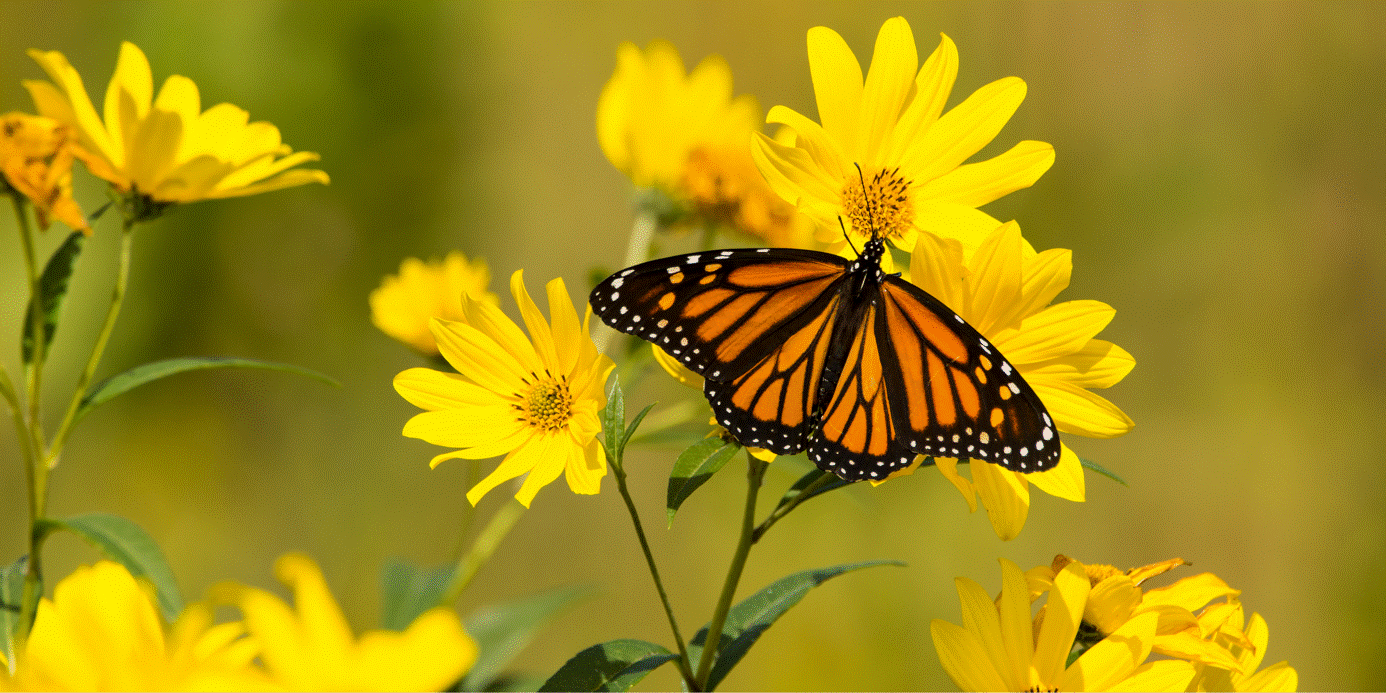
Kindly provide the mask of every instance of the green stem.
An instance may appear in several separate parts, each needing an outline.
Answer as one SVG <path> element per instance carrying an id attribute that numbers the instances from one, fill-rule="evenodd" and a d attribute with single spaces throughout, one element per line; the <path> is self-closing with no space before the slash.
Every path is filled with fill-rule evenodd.
<path id="1" fill-rule="evenodd" d="M 18 224 L 25 262 L 30 298 L 28 309 L 29 329 L 33 332 L 31 359 L 26 365 L 26 385 L 29 409 L 28 416 L 31 437 L 40 444 L 37 450 L 41 452 L 43 438 L 40 416 L 40 397 L 43 363 L 46 347 L 46 340 L 40 282 L 40 272 L 38 268 L 32 229 L 28 220 L 26 198 L 15 192 L 11 197 Z"/>
<path id="2" fill-rule="evenodd" d="M 628 241 L 627 250 L 622 267 L 629 267 L 640 263 L 647 259 L 653 237 L 658 228 L 658 218 L 654 212 L 646 210 L 640 210 L 636 215 Z M 617 333 L 614 329 L 601 325 L 598 320 L 597 333 L 593 338 L 598 351 L 604 354 L 612 339 Z"/>
<path id="3" fill-rule="evenodd" d="M 502 541 L 523 515 L 526 508 L 517 501 L 512 499 L 493 516 L 474 542 L 469 552 L 459 561 L 447 588 L 439 605 L 453 605 L 481 568 L 486 563 L 499 547 Z"/>
<path id="4" fill-rule="evenodd" d="M 689 690 L 703 690 L 696 685 L 685 641 L 682 636 L 661 578 L 636 508 L 628 489 L 623 465 L 613 459 L 612 468 L 617 481 L 619 491 L 624 500 L 632 520 L 637 537 L 671 628 L 679 654 L 679 669 Z"/>
<path id="5" fill-rule="evenodd" d="M 126 293 L 131 262 L 134 219 L 127 218 L 123 224 L 118 272 L 107 314 L 85 368 L 78 381 L 64 418 L 54 438 L 44 466 L 49 470 L 57 464 L 66 440 L 70 433 L 82 401 L 86 394 L 114 328 Z"/>
<path id="6" fill-rule="evenodd" d="M 709 627 L 698 669 L 697 680 L 698 690 L 706 690 L 712 664 L 716 654 L 723 628 L 752 544 L 757 496 L 768 464 L 754 457 L 747 450 L 748 468 L 747 476 L 748 486 L 740 537 L 720 596 Z"/>
<path id="7" fill-rule="evenodd" d="M 834 477 L 830 474 L 825 474 L 804 487 L 794 498 L 784 505 L 779 507 L 768 516 L 753 532 L 752 543 L 758 542 L 768 529 L 807 499 L 819 488 L 833 481 Z"/>

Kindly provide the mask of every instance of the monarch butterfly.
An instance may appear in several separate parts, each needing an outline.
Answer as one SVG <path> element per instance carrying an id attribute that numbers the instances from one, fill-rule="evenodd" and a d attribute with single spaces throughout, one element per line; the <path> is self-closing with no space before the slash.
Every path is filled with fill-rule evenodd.
<path id="1" fill-rule="evenodd" d="M 880 267 L 885 243 L 874 233 L 855 261 L 818 251 L 778 248 L 715 250 L 653 260 L 615 273 L 597 285 L 589 297 L 594 312 L 608 325 L 656 344 L 705 378 L 704 392 L 719 422 L 743 444 L 789 455 L 804 451 L 818 467 L 849 481 L 882 479 L 910 464 L 916 454 L 979 459 L 1018 472 L 1039 472 L 1057 465 L 1061 450 L 1056 428 L 1042 401 L 999 351 L 962 318 L 931 295 Z"/>

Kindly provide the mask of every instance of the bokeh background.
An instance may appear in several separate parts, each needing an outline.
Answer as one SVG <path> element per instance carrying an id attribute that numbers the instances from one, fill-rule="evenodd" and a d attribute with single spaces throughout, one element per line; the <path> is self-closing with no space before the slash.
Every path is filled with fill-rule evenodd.
<path id="1" fill-rule="evenodd" d="M 446 563 L 458 542 L 468 476 L 464 462 L 426 467 L 436 448 L 399 434 L 414 409 L 392 391 L 391 376 L 422 361 L 370 326 L 366 295 L 407 256 L 440 256 L 453 248 L 488 259 L 508 311 L 505 277 L 523 267 L 533 290 L 555 275 L 585 293 L 591 266 L 619 264 L 632 216 L 630 183 L 603 158 L 594 135 L 594 107 L 620 41 L 672 40 L 690 67 L 711 52 L 726 56 L 740 92 L 815 115 L 804 44 L 810 26 L 833 26 L 865 62 L 884 19 L 905 15 L 925 57 L 943 31 L 958 43 L 962 64 L 950 106 L 987 81 L 1014 74 L 1029 82 L 1028 98 L 985 157 L 1027 138 L 1054 143 L 1058 163 L 1034 186 L 984 208 L 1002 220 L 1016 218 L 1036 246 L 1073 248 L 1076 274 L 1061 299 L 1102 299 L 1119 312 L 1102 336 L 1128 348 L 1139 364 L 1109 395 L 1138 423 L 1132 434 L 1112 441 L 1072 440 L 1072 447 L 1128 479 L 1129 488 L 1089 473 L 1086 504 L 1036 494 L 1027 528 L 1004 543 L 936 472 L 826 496 L 793 514 L 752 551 L 741 594 L 797 570 L 886 557 L 910 564 L 850 574 L 815 590 L 768 633 L 724 685 L 728 689 L 950 689 L 927 632 L 931 618 L 959 621 L 955 575 L 999 589 L 998 556 L 1034 567 L 1058 554 L 1125 567 L 1180 556 L 1226 579 L 1270 625 L 1268 663 L 1289 659 L 1304 689 L 1386 689 L 1386 513 L 1382 357 L 1386 336 L 1386 83 L 1386 5 L 1367 3 L 1142 4 L 768 3 L 65 3 L 0 3 L 0 110 L 33 110 L 18 80 L 43 76 L 24 48 L 63 50 L 99 101 L 122 39 L 136 42 L 149 56 L 157 81 L 178 72 L 196 80 L 206 105 L 228 100 L 277 125 L 293 148 L 320 152 L 333 184 L 182 208 L 139 230 L 129 297 L 101 374 L 164 357 L 230 355 L 296 363 L 339 378 L 341 390 L 278 373 L 211 371 L 160 381 L 109 404 L 83 422 L 52 479 L 52 513 L 115 512 L 136 520 L 160 541 L 189 597 L 224 578 L 270 587 L 272 559 L 292 549 L 316 556 L 357 629 L 377 625 L 382 560 Z M 458 605 L 461 612 L 566 584 L 594 584 L 597 594 L 559 619 L 519 657 L 521 668 L 546 675 L 584 646 L 624 636 L 672 644 L 622 504 L 609 477 L 595 498 L 548 487 Z M 676 448 L 638 449 L 627 464 L 685 633 L 707 621 L 733 545 L 743 487 L 740 460 L 693 497 L 670 531 L 662 528 L 664 485 Z M 103 219 L 79 263 L 46 392 L 51 403 L 69 395 L 114 278 L 117 221 Z M 13 431 L 0 426 L 0 558 L 24 553 L 24 483 Z M 0 255 L 0 344 L 16 345 L 24 288 L 13 232 Z M 90 548 L 65 535 L 50 542 L 50 576 L 96 558 Z M 630 397 L 671 403 L 692 395 L 654 377 Z M 104 198 L 101 186 L 81 171 L 77 197 L 90 211 Z M 795 475 L 772 466 L 763 503 L 771 503 Z M 678 687 L 669 667 L 641 683 L 644 690 Z M 485 516 L 506 499 L 502 488 L 481 504 Z M 2 355 L 18 371 L 17 347 Z"/>

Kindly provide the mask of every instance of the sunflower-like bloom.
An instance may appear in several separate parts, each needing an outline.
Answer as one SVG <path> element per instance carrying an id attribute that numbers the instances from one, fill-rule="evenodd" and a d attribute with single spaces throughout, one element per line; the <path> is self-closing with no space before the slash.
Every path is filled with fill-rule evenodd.
<path id="1" fill-rule="evenodd" d="M 188 606 L 170 631 L 166 632 L 150 594 L 119 564 L 105 560 L 88 567 L 80 567 L 56 586 L 53 599 L 41 600 L 32 631 L 22 651 L 17 655 L 13 674 L 0 665 L 0 690 L 106 691 L 135 690 L 273 690 L 275 685 L 251 664 L 258 651 L 256 642 L 244 637 L 245 629 L 241 622 L 212 625 L 212 607 L 201 603 Z"/>
<path id="2" fill-rule="evenodd" d="M 1107 439 L 1127 433 L 1134 424 L 1118 407 L 1089 389 L 1111 387 L 1134 367 L 1134 358 L 1118 345 L 1094 338 L 1116 315 L 1112 307 L 1098 301 L 1080 300 L 1048 305 L 1068 285 L 1072 269 L 1070 250 L 1053 249 L 1037 254 L 1028 249 L 1014 221 L 995 228 L 966 260 L 961 242 L 921 232 L 918 249 L 911 257 L 911 280 L 955 311 L 999 349 L 1041 398 L 1061 433 Z M 975 459 L 970 465 L 971 481 L 958 474 L 956 459 L 934 458 L 939 469 L 959 490 L 974 512 L 978 495 L 1001 539 L 1015 538 L 1028 515 L 1030 482 L 1050 494 L 1080 503 L 1086 497 L 1081 463 L 1065 442 L 1058 466 L 1045 472 L 1022 474 Z"/>
<path id="3" fill-rule="evenodd" d="M 817 222 L 818 240 L 845 247 L 842 231 L 845 226 L 859 248 L 874 229 L 902 250 L 912 251 L 920 230 L 962 241 L 968 253 L 1000 222 L 975 208 L 1032 184 L 1054 163 L 1053 146 L 1043 142 L 1023 141 L 1004 153 L 986 161 L 961 165 L 996 136 L 1025 97 L 1026 84 L 1012 76 L 988 84 L 940 117 L 959 68 L 956 47 L 947 35 L 920 69 L 911 28 L 902 17 L 888 19 L 879 32 L 868 74 L 863 82 L 861 66 L 841 36 L 827 27 L 815 27 L 808 32 L 808 54 L 820 121 L 816 122 L 784 106 L 773 107 L 766 121 L 789 126 L 797 137 L 792 147 L 758 134 L 752 151 L 757 165 L 775 191 Z"/>
<path id="4" fill-rule="evenodd" d="M 403 632 L 376 630 L 355 637 L 318 566 L 304 554 L 288 554 L 275 561 L 275 576 L 293 591 L 294 607 L 268 591 L 233 583 L 222 583 L 211 590 L 220 599 L 241 609 L 248 632 L 260 645 L 259 657 L 274 684 L 288 690 L 347 690 L 370 691 L 409 690 L 446 690 L 476 662 L 478 648 L 453 610 L 439 606 L 418 616 Z"/>
<path id="5" fill-rule="evenodd" d="M 75 128 L 83 151 L 90 154 L 82 159 L 93 174 L 111 183 L 118 191 L 146 196 L 156 203 L 186 203 L 200 200 L 243 196 L 310 183 L 329 183 L 326 172 L 292 167 L 320 158 L 315 152 L 294 152 L 281 141 L 279 130 L 269 122 L 248 122 L 248 112 L 226 102 L 203 111 L 195 82 L 178 74 L 168 78 L 155 98 L 150 64 L 141 50 L 132 43 L 124 42 L 104 100 L 104 118 L 96 111 L 79 75 L 60 51 L 28 51 L 53 81 L 23 81 L 41 113 Z"/>
<path id="6" fill-rule="evenodd" d="M 1264 620 L 1254 614 L 1251 626 L 1244 634 L 1242 608 L 1236 591 L 1211 572 L 1188 577 L 1167 586 L 1143 589 L 1145 581 L 1188 563 L 1178 558 L 1122 571 L 1111 565 L 1082 564 L 1060 554 L 1049 566 L 1036 567 L 1026 573 L 1032 599 L 1051 588 L 1055 576 L 1069 565 L 1078 565 L 1086 575 L 1092 588 L 1081 618 L 1089 634 L 1098 638 L 1114 633 L 1133 618 L 1149 613 L 1157 616 L 1156 633 L 1151 644 L 1155 653 L 1192 662 L 1197 672 L 1198 686 L 1190 690 L 1294 690 L 1297 684 L 1297 672 L 1284 661 L 1255 674 L 1265 651 L 1267 635 Z"/>
<path id="7" fill-rule="evenodd" d="M 492 305 L 499 305 L 498 296 L 489 290 L 490 273 L 485 261 L 481 259 L 470 261 L 459 251 L 451 251 L 443 261 L 425 262 L 415 258 L 406 258 L 401 264 L 399 274 L 387 276 L 369 297 L 373 323 L 384 333 L 426 355 L 438 355 L 438 347 L 429 326 L 433 317 L 452 321 L 463 320 L 461 296 L 465 294 Z"/>
<path id="8" fill-rule="evenodd" d="M 0 116 L 0 170 L 3 174 L 3 182 L 29 199 L 35 207 L 40 228 L 46 230 L 54 218 L 74 229 L 90 235 L 91 231 L 84 214 L 73 198 L 71 168 L 78 149 L 72 128 L 51 118 L 13 112 Z"/>
<path id="9" fill-rule="evenodd" d="M 1024 573 L 1014 563 L 1001 558 L 1002 591 L 995 601 L 978 583 L 962 576 L 955 580 L 962 606 L 963 626 L 936 619 L 931 624 L 932 637 L 941 662 L 951 679 L 964 691 L 1184 691 L 1195 673 L 1192 663 L 1178 660 L 1145 661 L 1151 652 L 1159 616 L 1154 613 L 1139 614 L 1083 652 L 1073 663 L 1067 664 L 1091 591 L 1089 580 L 1080 565 L 1070 564 L 1053 576 L 1045 606 L 1031 619 L 1031 590 Z"/>
<path id="10" fill-rule="evenodd" d="M 565 474 L 571 491 L 581 494 L 597 494 L 608 465 L 597 435 L 601 428 L 597 413 L 605 406 L 604 382 L 615 364 L 598 350 L 589 335 L 590 310 L 581 324 L 562 279 L 554 279 L 546 285 L 551 322 L 547 324 L 524 286 L 522 270 L 511 276 L 510 289 L 518 304 L 530 338 L 497 307 L 463 296 L 465 320 L 454 322 L 434 319 L 432 326 L 441 354 L 458 372 L 454 375 L 423 368 L 408 369 L 394 378 L 395 388 L 406 400 L 428 411 L 411 418 L 403 433 L 436 445 L 463 448 L 433 457 L 431 467 L 449 458 L 484 459 L 505 454 L 504 462 L 466 494 L 472 504 L 502 482 L 529 473 L 515 498 L 528 507 L 539 489 Z"/>
<path id="11" fill-rule="evenodd" d="M 676 47 L 665 41 L 652 41 L 643 52 L 629 41 L 618 46 L 616 71 L 603 89 L 597 107 L 597 133 L 601 149 L 614 166 L 628 175 L 636 186 L 657 188 L 688 206 L 697 217 L 761 237 L 773 245 L 796 245 L 808 241 L 810 228 L 765 182 L 751 158 L 750 134 L 759 130 L 760 110 L 755 98 L 745 94 L 732 98 L 732 73 L 721 56 L 709 55 L 687 75 Z"/>

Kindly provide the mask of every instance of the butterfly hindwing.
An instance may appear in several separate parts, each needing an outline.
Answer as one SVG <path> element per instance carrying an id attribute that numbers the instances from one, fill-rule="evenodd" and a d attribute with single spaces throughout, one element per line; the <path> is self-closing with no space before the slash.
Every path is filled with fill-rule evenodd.
<path id="1" fill-rule="evenodd" d="M 762 361 L 796 330 L 815 318 L 815 309 L 839 290 L 838 285 L 846 276 L 847 261 L 836 256 L 810 251 L 787 249 L 738 249 L 701 252 L 652 261 L 618 272 L 596 286 L 589 299 L 595 313 L 613 328 L 638 336 L 658 346 L 707 379 L 724 382 L 734 379 Z"/>
<path id="2" fill-rule="evenodd" d="M 1053 423 L 1040 399 L 1000 352 L 955 313 L 926 292 L 898 278 L 890 277 L 880 287 L 883 318 L 878 326 L 879 340 L 891 344 L 898 367 L 886 372 L 892 395 L 900 406 L 895 407 L 897 434 L 914 452 L 936 456 L 973 458 L 995 463 L 1016 472 L 1042 471 L 1056 466 L 1061 450 Z"/>

